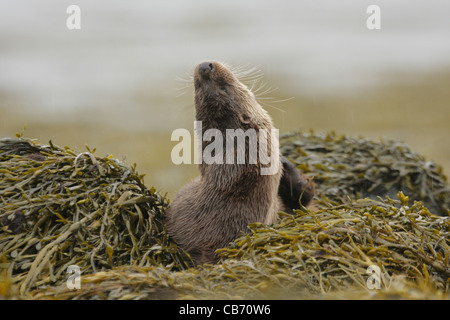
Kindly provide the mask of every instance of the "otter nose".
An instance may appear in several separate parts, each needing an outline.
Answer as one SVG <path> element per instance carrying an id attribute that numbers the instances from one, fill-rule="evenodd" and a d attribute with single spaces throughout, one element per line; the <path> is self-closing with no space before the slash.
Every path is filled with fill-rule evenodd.
<path id="1" fill-rule="evenodd" d="M 213 63 L 208 61 L 207 61 L 200 63 L 199 68 L 199 73 L 203 76 L 207 76 L 213 71 L 214 67 Z"/>

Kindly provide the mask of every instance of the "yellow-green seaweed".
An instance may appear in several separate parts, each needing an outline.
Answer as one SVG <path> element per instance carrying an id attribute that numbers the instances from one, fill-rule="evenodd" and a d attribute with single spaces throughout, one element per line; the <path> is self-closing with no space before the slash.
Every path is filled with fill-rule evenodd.
<path id="1" fill-rule="evenodd" d="M 188 258 L 165 232 L 164 212 L 170 202 L 145 184 L 136 170 L 112 158 L 94 156 L 95 150 L 80 153 L 53 145 L 43 146 L 24 138 L 0 140 L 0 297 L 11 299 L 450 299 L 450 217 L 434 215 L 421 201 L 415 201 L 415 193 L 402 192 L 406 183 L 401 165 L 411 168 L 411 163 L 423 161 L 405 148 L 399 156 L 410 160 L 390 159 L 393 169 L 385 163 L 386 168 L 373 175 L 384 182 L 383 172 L 397 172 L 395 183 L 388 184 L 389 194 L 362 198 L 365 189 L 357 183 L 360 175 L 341 152 L 368 149 L 365 160 L 367 165 L 377 157 L 376 152 L 386 153 L 385 145 L 369 141 L 353 140 L 333 134 L 305 135 L 297 133 L 282 137 L 282 151 L 309 174 L 314 174 L 318 189 L 315 212 L 304 208 L 292 214 L 282 214 L 274 225 L 251 224 L 247 232 L 227 247 L 219 250 L 221 262 L 190 269 Z M 79 266 L 81 270 L 81 287 L 75 290 L 67 286 L 69 264 Z M 431 174 L 445 194 L 448 187 L 442 174 L 433 168 Z M 447 198 L 436 196 L 437 208 L 445 209 Z M 409 179 L 412 190 L 420 189 L 417 184 L 426 179 Z M 377 288 L 373 288 L 373 269 L 379 270 Z M 319 153 L 324 153 L 324 163 L 318 163 Z M 399 187 L 394 196 L 392 189 Z M 389 143 L 387 149 L 395 147 Z"/>

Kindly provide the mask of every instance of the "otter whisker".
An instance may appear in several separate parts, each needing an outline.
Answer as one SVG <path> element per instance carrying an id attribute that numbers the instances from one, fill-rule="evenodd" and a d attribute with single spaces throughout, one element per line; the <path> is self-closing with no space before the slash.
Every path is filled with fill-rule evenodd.
<path id="1" fill-rule="evenodd" d="M 279 89 L 271 86 L 264 82 L 260 81 L 254 84 L 254 86 L 258 85 L 258 87 L 252 91 L 257 98 L 262 97 L 266 95 L 270 94 Z"/>
<path id="2" fill-rule="evenodd" d="M 262 104 L 259 100 L 260 103 L 266 107 L 269 107 L 281 112 L 286 113 L 287 111 L 280 108 L 274 106 L 266 102 L 262 102 Z"/>
<path id="3" fill-rule="evenodd" d="M 238 80 L 242 82 L 247 82 L 254 81 L 258 80 L 262 78 L 264 74 L 259 66 L 250 66 L 250 64 L 246 64 L 248 65 L 243 65 L 235 67 L 230 67 L 231 70 Z"/>
<path id="4" fill-rule="evenodd" d="M 193 87 L 193 75 L 189 73 L 187 73 L 186 72 L 185 77 L 178 76 L 174 79 L 178 82 L 182 84 L 179 88 L 176 89 L 177 92 L 176 97 L 179 97 L 185 95 L 188 89 L 192 89 Z"/>

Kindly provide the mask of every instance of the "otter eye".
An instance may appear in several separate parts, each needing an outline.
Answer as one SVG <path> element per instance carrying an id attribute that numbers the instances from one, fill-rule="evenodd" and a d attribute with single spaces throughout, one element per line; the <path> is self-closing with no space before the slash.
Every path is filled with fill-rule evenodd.
<path id="1" fill-rule="evenodd" d="M 242 114 L 241 117 L 241 121 L 246 124 L 250 123 L 250 117 L 248 115 L 244 114 Z"/>
<path id="2" fill-rule="evenodd" d="M 213 64 L 211 63 L 209 63 L 210 70 L 213 70 L 214 68 Z"/>

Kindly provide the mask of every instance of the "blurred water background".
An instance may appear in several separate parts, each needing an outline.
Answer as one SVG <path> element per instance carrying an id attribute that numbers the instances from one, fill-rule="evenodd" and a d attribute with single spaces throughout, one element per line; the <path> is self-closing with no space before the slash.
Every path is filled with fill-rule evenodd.
<path id="1" fill-rule="evenodd" d="M 186 128 L 193 132 L 194 111 L 192 95 L 193 87 L 180 79 L 188 79 L 197 63 L 208 58 L 237 66 L 255 67 L 263 72 L 263 81 L 275 89 L 265 96 L 273 100 L 264 103 L 281 133 L 294 130 L 334 131 L 349 135 L 402 140 L 427 158 L 443 166 L 445 174 L 450 172 L 449 120 L 450 116 L 450 1 L 426 0 L 367 1 L 363 0 L 267 1 L 217 1 L 195 0 L 153 1 L 83 0 L 79 1 L 51 0 L 3 0 L 0 4 L 0 137 L 12 136 L 26 125 L 25 136 L 38 139 L 44 145 L 51 139 L 54 144 L 85 150 L 84 144 L 97 148 L 96 155 L 112 154 L 130 165 L 136 162 L 138 171 L 146 174 L 145 183 L 172 197 L 182 185 L 198 174 L 195 165 L 174 165 L 169 154 L 176 143 L 169 138 L 175 128 Z M 81 30 L 69 30 L 66 26 L 67 6 L 77 4 L 81 10 Z M 366 25 L 368 5 L 377 4 L 381 10 L 381 30 L 369 30 Z"/>

